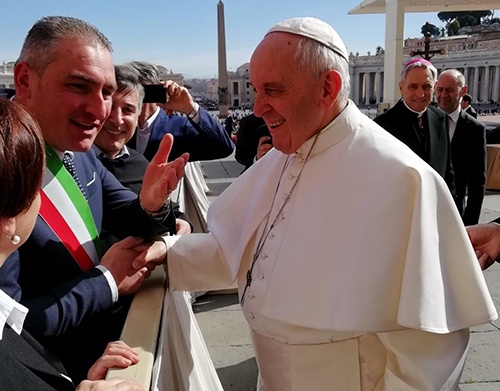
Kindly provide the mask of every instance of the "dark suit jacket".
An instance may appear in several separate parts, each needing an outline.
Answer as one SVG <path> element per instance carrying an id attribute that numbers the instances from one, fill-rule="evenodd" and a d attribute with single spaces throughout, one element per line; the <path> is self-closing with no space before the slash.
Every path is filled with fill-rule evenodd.
<path id="1" fill-rule="evenodd" d="M 436 170 L 445 180 L 452 194 L 455 195 L 455 189 L 453 168 L 451 160 L 448 119 L 447 114 L 438 108 L 429 105 L 427 109 L 427 114 L 429 134 L 429 157 L 426 156 L 420 142 L 418 131 L 413 125 L 413 118 L 414 114 L 404 105 L 402 98 L 397 104 L 387 111 L 376 117 L 374 121 L 413 150 L 419 156 Z"/>
<path id="2" fill-rule="evenodd" d="M 471 115 L 473 118 L 477 119 L 477 113 L 473 107 L 470 104 L 466 110 L 465 110 L 467 114 Z"/>
<path id="3" fill-rule="evenodd" d="M 457 205 L 461 214 L 465 225 L 470 225 L 477 224 L 479 220 L 484 195 L 486 178 L 486 146 L 485 125 L 468 115 L 465 111 L 461 110 L 451 144 L 452 160 L 455 176 L 455 180 L 457 200 Z M 467 203 L 465 203 L 465 198 L 467 194 Z"/>
<path id="4" fill-rule="evenodd" d="M 249 168 L 254 162 L 256 156 L 260 138 L 266 136 L 271 136 L 269 131 L 263 119 L 252 114 L 241 119 L 237 135 L 235 159 L 241 164 L 245 166 L 245 170 Z"/>
<path id="5" fill-rule="evenodd" d="M 144 155 L 150 162 L 154 157 L 164 136 L 168 133 L 174 135 L 174 142 L 169 157 L 169 161 L 175 160 L 187 151 L 190 155 L 189 161 L 210 160 L 223 158 L 228 156 L 233 152 L 234 146 L 230 138 L 220 124 L 211 117 L 207 112 L 200 108 L 200 123 L 196 124 L 188 120 L 187 117 L 175 115 L 168 115 L 161 109 L 159 114 L 152 126 L 151 134 Z M 126 145 L 136 150 L 136 133 Z"/>
<path id="6" fill-rule="evenodd" d="M 66 374 L 66 371 L 60 361 L 44 348 L 32 337 L 28 333 L 24 331 L 19 335 L 12 330 L 8 325 L 3 330 L 3 336 L 0 342 L 0 391 L 74 391 L 76 387 L 72 382 L 61 375 L 61 373 Z"/>
<path id="7" fill-rule="evenodd" d="M 86 371 L 103 352 L 107 342 L 118 338 L 121 330 L 121 320 L 114 324 L 112 297 L 108 282 L 100 270 L 94 268 L 84 273 L 59 239 L 39 215 L 33 231 L 24 245 L 6 261 L 7 281 L 14 281 L 18 273 L 22 296 L 21 303 L 30 308 L 24 327 L 60 358 L 73 379 L 77 381 L 85 377 Z M 171 215 L 157 221 L 148 216 L 142 209 L 135 194 L 121 185 L 115 177 L 106 170 L 96 157 L 93 151 L 74 154 L 74 162 L 98 231 L 103 227 L 117 237 L 135 236 L 150 238 L 165 232 L 175 225 L 175 218 Z M 101 330 L 98 337 L 94 337 L 92 330 Z M 18 257 L 20 261 L 20 269 L 15 267 Z M 76 354 L 80 348 L 83 356 Z M 12 290 L 4 289 L 10 295 Z M 79 374 L 74 373 L 74 369 L 78 370 Z"/>

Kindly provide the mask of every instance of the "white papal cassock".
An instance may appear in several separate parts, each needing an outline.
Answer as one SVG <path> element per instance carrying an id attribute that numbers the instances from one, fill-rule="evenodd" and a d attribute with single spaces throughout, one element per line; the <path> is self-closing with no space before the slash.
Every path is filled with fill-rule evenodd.
<path id="1" fill-rule="evenodd" d="M 322 131 L 293 194 L 270 233 L 253 270 L 253 281 L 243 306 L 243 312 L 250 326 L 264 390 L 312 390 L 371 391 L 456 390 L 462 372 L 469 340 L 469 327 L 496 319 L 496 312 L 473 250 L 445 183 L 439 175 L 408 148 L 361 113 L 351 101 L 347 108 Z M 168 268 L 171 290 L 206 290 L 226 287 L 237 281 L 241 297 L 245 284 L 245 279 L 287 156 L 273 149 L 219 196 L 209 209 L 208 222 L 209 233 L 165 238 L 168 249 Z M 282 178 L 270 220 L 272 222 L 296 178 L 313 143 L 311 138 L 293 154 Z"/>

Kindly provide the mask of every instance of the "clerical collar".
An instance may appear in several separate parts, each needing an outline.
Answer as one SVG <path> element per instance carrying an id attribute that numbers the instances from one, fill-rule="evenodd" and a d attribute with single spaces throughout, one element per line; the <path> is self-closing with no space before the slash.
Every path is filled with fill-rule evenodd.
<path id="1" fill-rule="evenodd" d="M 458 105 L 458 108 L 454 111 L 453 112 L 448 114 L 448 115 L 455 124 L 456 124 L 459 118 L 461 109 L 460 105 Z"/>
<path id="2" fill-rule="evenodd" d="M 29 309 L 17 302 L 4 292 L 0 289 L 0 341 L 3 336 L 3 331 L 6 324 L 10 326 L 17 334 L 21 334 L 26 316 Z"/>
<path id="3" fill-rule="evenodd" d="M 350 134 L 353 133 L 363 120 L 368 120 L 368 118 L 362 114 L 351 100 L 349 100 L 347 105 L 342 112 L 323 129 L 320 131 L 320 135 L 311 156 L 312 157 L 337 144 Z M 297 154 L 305 156 L 307 155 L 315 139 L 315 134 L 305 142 L 296 152 Z"/>
<path id="4" fill-rule="evenodd" d="M 417 114 L 418 118 L 422 117 L 425 113 L 427 109 L 427 107 L 422 111 L 416 111 L 409 107 L 404 100 L 403 98 L 402 100 L 407 109 L 416 114 Z"/>
<path id="5" fill-rule="evenodd" d="M 126 158 L 130 157 L 130 153 L 129 150 L 125 144 L 122 149 L 115 157 L 111 157 L 101 149 L 94 143 L 91 148 L 95 152 L 97 157 L 101 159 L 101 158 L 105 158 L 111 160 L 122 158 L 126 159 Z"/>

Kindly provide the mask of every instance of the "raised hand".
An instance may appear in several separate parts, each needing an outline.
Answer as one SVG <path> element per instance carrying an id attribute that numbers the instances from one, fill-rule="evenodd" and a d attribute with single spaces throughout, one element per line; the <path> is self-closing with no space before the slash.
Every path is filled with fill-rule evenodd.
<path id="1" fill-rule="evenodd" d="M 179 181 L 184 174 L 184 168 L 189 158 L 189 154 L 185 153 L 180 157 L 169 163 L 168 158 L 173 142 L 173 136 L 167 133 L 163 138 L 156 154 L 148 166 L 143 179 L 143 186 L 140 194 L 142 206 L 149 212 L 155 212 L 161 209 L 170 193 L 175 189 Z"/>
<path id="2" fill-rule="evenodd" d="M 157 105 L 165 109 L 165 110 L 181 112 L 185 114 L 190 114 L 194 108 L 195 104 L 188 90 L 184 87 L 179 86 L 178 84 L 170 80 L 164 83 L 164 87 L 167 91 L 168 98 L 168 102 L 164 104 L 158 103 Z"/>

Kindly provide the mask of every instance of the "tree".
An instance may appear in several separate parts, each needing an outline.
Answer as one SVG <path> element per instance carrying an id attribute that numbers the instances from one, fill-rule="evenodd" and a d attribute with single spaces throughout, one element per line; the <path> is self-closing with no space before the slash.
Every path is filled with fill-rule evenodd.
<path id="1" fill-rule="evenodd" d="M 475 25 L 481 24 L 481 19 L 493 15 L 492 11 L 486 10 L 484 11 L 467 11 L 445 12 L 439 12 L 438 17 L 441 21 L 449 23 L 456 19 L 457 19 L 459 23 L 459 27 L 465 26 L 461 24 L 461 18 L 468 16 L 475 18 Z M 465 20 L 471 20 L 470 18 Z"/>
<path id="2" fill-rule="evenodd" d="M 455 19 L 447 23 L 446 27 L 448 36 L 451 36 L 458 35 L 458 31 L 460 27 L 460 25 L 457 19 Z"/>
<path id="3" fill-rule="evenodd" d="M 436 38 L 440 36 L 440 29 L 436 26 L 428 22 L 426 22 L 421 28 L 421 32 L 424 36 L 431 36 Z"/>

